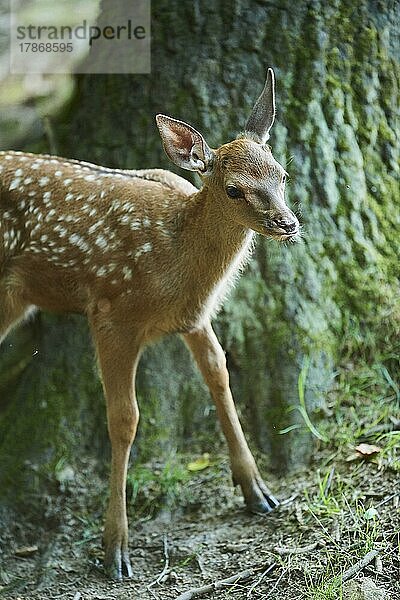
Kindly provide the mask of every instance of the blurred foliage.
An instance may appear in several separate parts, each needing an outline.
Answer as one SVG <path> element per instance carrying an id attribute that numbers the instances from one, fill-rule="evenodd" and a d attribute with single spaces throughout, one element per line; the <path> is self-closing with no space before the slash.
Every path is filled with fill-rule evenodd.
<path id="1" fill-rule="evenodd" d="M 43 74 L 39 73 L 21 74 L 10 73 L 10 9 L 26 16 L 27 22 L 30 22 L 30 14 L 35 16 L 34 23 L 47 23 L 50 15 L 52 24 L 56 26 L 72 26 L 80 20 L 95 18 L 99 4 L 99 0 L 73 0 L 55 3 L 51 0 L 36 0 L 18 1 L 0 0 L 0 149 L 18 148 L 44 134 L 49 136 L 49 119 L 54 118 L 70 99 L 75 87 L 72 74 Z M 80 53 L 78 58 L 83 59 L 85 54 Z"/>

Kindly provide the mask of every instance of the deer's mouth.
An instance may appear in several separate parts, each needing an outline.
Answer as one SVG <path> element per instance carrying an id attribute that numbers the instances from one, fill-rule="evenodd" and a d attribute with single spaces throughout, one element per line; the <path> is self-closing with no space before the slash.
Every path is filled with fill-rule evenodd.
<path id="1" fill-rule="evenodd" d="M 298 236 L 300 231 L 300 227 L 298 221 L 267 221 L 263 226 L 263 230 L 260 232 L 265 236 L 282 241 L 295 240 Z"/>
<path id="2" fill-rule="evenodd" d="M 297 239 L 298 239 L 298 235 L 299 231 L 297 231 L 294 233 L 289 234 L 285 233 L 281 233 L 275 230 L 266 230 L 263 235 L 272 239 L 279 241 L 293 241 Z"/>

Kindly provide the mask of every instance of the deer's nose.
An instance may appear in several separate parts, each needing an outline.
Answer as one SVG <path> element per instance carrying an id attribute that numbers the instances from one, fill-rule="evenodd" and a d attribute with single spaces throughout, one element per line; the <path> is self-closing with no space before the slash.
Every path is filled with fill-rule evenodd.
<path id="1" fill-rule="evenodd" d="M 273 222 L 275 226 L 279 228 L 284 230 L 287 233 L 294 233 L 297 231 L 298 227 L 298 222 L 297 220 L 287 219 L 274 219 Z"/>

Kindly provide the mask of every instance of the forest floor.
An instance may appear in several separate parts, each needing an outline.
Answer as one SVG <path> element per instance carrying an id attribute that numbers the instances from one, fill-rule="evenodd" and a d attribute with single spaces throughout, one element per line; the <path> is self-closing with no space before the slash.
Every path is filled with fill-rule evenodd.
<path id="1" fill-rule="evenodd" d="M 370 454 L 371 448 L 355 453 L 354 446 L 347 444 L 339 451 L 325 448 L 317 452 L 309 470 L 281 480 L 269 478 L 268 482 L 281 500 L 281 506 L 268 516 L 251 515 L 245 511 L 239 492 L 232 487 L 227 460 L 220 457 L 177 457 L 166 464 L 149 464 L 141 467 L 129 480 L 128 490 L 131 516 L 130 552 L 135 575 L 122 583 L 112 583 L 106 580 L 102 571 L 101 523 L 106 494 L 106 481 L 98 476 L 95 465 L 83 463 L 78 472 L 65 465 L 58 475 L 58 493 L 35 498 L 29 501 L 43 508 L 43 520 L 39 523 L 28 514 L 2 530 L 0 556 L 0 597 L 8 599 L 67 600 L 128 600 L 178 599 L 184 592 L 239 575 L 243 576 L 226 584 L 222 583 L 207 594 L 182 596 L 186 600 L 197 597 L 221 599 L 279 600 L 304 599 L 321 600 L 338 599 L 359 600 L 400 599 L 400 515 L 398 462 L 394 462 L 393 447 Z M 400 434 L 395 434 L 397 446 Z M 365 557 L 366 566 L 359 562 Z"/>
<path id="2" fill-rule="evenodd" d="M 315 453 L 307 470 L 280 477 L 267 475 L 267 482 L 281 503 L 270 515 L 260 516 L 247 513 L 238 489 L 232 486 L 226 455 L 177 455 L 162 463 L 153 462 L 132 467 L 128 475 L 127 492 L 130 526 L 130 552 L 135 577 L 114 584 L 105 578 L 102 568 L 101 530 L 107 495 L 107 478 L 96 463 L 86 460 L 73 467 L 60 460 L 53 472 L 36 470 L 38 495 L 24 497 L 25 511 L 12 518 L 11 510 L 0 512 L 0 598 L 10 600 L 188 600 L 195 598 L 226 600 L 400 600 L 400 389 L 388 372 L 398 371 L 396 365 L 379 361 L 356 369 L 350 363 L 339 372 L 335 388 L 327 399 L 325 412 L 314 426 L 306 413 L 304 421 L 315 437 Z M 258 460 L 261 473 L 268 474 L 265 457 Z M 190 591 L 210 585 L 208 593 Z"/>

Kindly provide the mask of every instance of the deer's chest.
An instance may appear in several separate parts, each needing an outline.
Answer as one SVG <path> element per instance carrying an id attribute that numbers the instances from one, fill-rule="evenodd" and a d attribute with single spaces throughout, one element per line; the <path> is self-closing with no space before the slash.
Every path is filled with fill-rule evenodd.
<path id="1" fill-rule="evenodd" d="M 250 256 L 253 245 L 254 232 L 249 232 L 240 248 L 229 260 L 225 260 L 223 266 L 218 272 L 218 277 L 213 276 L 213 268 L 215 265 L 209 257 L 205 257 L 202 267 L 201 275 L 196 279 L 196 274 L 192 280 L 191 289 L 194 293 L 192 299 L 185 303 L 181 316 L 182 321 L 188 328 L 195 328 L 211 318 L 215 316 L 229 292 L 237 280 L 243 268 Z"/>

